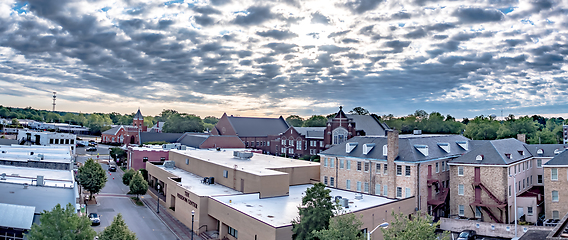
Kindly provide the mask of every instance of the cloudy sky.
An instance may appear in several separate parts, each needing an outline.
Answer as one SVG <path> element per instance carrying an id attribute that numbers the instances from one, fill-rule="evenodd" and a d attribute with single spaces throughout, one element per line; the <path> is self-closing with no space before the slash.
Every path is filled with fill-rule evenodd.
<path id="1" fill-rule="evenodd" d="M 203 116 L 219 116 L 223 113 L 245 116 L 263 116 L 328 114 L 336 111 L 341 104 L 347 109 L 360 106 L 379 114 L 405 115 L 420 109 L 450 114 L 458 118 L 495 113 L 531 114 L 568 115 L 568 78 L 566 60 L 568 52 L 568 1 L 461 0 L 457 1 L 415 0 L 281 0 L 277 1 L 223 0 L 187 0 L 165 1 L 135 0 L 35 0 L 25 1 L 1 0 L 0 5 L 0 105 L 51 109 L 51 92 L 57 91 L 57 109 L 67 111 L 132 113 L 139 107 L 145 115 L 156 115 L 163 109 L 174 109 Z"/>

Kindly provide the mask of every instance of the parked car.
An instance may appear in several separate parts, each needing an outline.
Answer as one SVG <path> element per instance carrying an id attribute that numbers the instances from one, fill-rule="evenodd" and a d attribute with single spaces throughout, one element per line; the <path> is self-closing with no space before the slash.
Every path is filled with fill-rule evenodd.
<path id="1" fill-rule="evenodd" d="M 97 213 L 90 213 L 88 216 L 92 223 L 92 226 L 96 225 L 100 225 L 100 219 Z"/>
<path id="2" fill-rule="evenodd" d="M 90 147 L 86 148 L 86 151 L 97 151 L 97 148 L 95 147 Z"/>
<path id="3" fill-rule="evenodd" d="M 472 230 L 465 230 L 461 232 L 458 237 L 457 240 L 475 240 L 476 238 L 476 231 Z"/>
<path id="4" fill-rule="evenodd" d="M 77 147 L 85 147 L 85 144 L 83 142 L 79 141 L 77 141 L 76 146 Z"/>
<path id="5" fill-rule="evenodd" d="M 98 144 L 94 141 L 92 140 L 88 142 L 88 145 L 91 146 L 95 146 Z"/>
<path id="6" fill-rule="evenodd" d="M 109 166 L 108 170 L 111 172 L 116 172 L 117 170 L 116 166 L 114 165 L 110 165 L 112 166 Z"/>

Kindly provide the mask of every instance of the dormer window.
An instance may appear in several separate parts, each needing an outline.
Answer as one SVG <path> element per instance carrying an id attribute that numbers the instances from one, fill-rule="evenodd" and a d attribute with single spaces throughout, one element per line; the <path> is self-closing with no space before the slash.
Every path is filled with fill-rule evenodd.
<path id="1" fill-rule="evenodd" d="M 374 147 L 376 145 L 373 143 L 367 143 L 363 145 L 363 154 L 367 155 Z"/>
<path id="2" fill-rule="evenodd" d="M 554 152 L 555 155 L 557 155 L 561 153 L 562 151 L 560 149 L 556 149 Z"/>
<path id="3" fill-rule="evenodd" d="M 484 157 L 483 155 L 477 155 L 476 158 L 477 161 L 482 161 Z"/>
<path id="4" fill-rule="evenodd" d="M 383 145 L 383 156 L 388 156 L 388 146 L 387 145 Z"/>
<path id="5" fill-rule="evenodd" d="M 438 146 L 447 153 L 450 153 L 450 144 L 448 143 L 438 143 Z"/>
<path id="6" fill-rule="evenodd" d="M 355 149 L 358 144 L 357 142 L 350 142 L 346 144 L 346 153 L 350 153 L 354 150 L 352 149 Z"/>
<path id="7" fill-rule="evenodd" d="M 524 156 L 524 151 L 520 150 L 517 152 L 522 156 Z"/>
<path id="8" fill-rule="evenodd" d="M 460 146 L 462 149 L 467 151 L 468 149 L 468 142 L 466 141 L 458 141 L 455 143 L 459 145 L 457 146 Z"/>
<path id="9" fill-rule="evenodd" d="M 414 146 L 422 155 L 427 156 L 428 156 L 428 146 L 426 145 L 414 145 Z"/>
<path id="10" fill-rule="evenodd" d="M 542 155 L 544 152 L 544 150 L 542 149 L 538 149 L 537 152 L 537 154 Z"/>
<path id="11" fill-rule="evenodd" d="M 506 153 L 505 155 L 508 159 L 512 159 L 512 157 L 510 153 Z"/>

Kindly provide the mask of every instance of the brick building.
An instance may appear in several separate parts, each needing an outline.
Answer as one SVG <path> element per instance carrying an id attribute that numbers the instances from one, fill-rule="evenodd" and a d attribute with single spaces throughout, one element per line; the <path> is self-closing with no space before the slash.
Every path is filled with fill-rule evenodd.
<path id="1" fill-rule="evenodd" d="M 404 198 L 415 197 L 415 204 L 418 210 L 427 211 L 435 217 L 446 216 L 448 212 L 448 202 L 449 168 L 446 163 L 452 159 L 460 156 L 468 151 L 468 139 L 459 135 L 398 135 L 397 131 L 389 130 L 386 137 L 382 136 L 373 137 L 367 136 L 354 137 L 319 154 L 321 158 L 321 172 L 320 181 L 331 187 L 393 198 Z"/>
<path id="2" fill-rule="evenodd" d="M 559 219 L 568 213 L 568 205 L 566 205 L 566 201 L 568 198 L 568 151 L 563 151 L 543 165 L 544 173 L 544 186 L 545 210 L 545 215 L 547 219 Z"/>
<path id="3" fill-rule="evenodd" d="M 290 127 L 289 129 L 277 136 L 270 136 L 270 147 L 267 153 L 270 154 L 275 154 L 298 157 L 309 155 L 315 155 L 324 150 L 324 135 L 325 127 Z"/>
<path id="4" fill-rule="evenodd" d="M 385 136 L 385 130 L 391 129 L 384 123 L 381 123 L 377 117 L 373 115 L 357 115 L 345 114 L 342 109 L 340 106 L 340 110 L 331 118 L 327 121 L 324 136 L 324 142 L 325 150 L 333 146 L 341 143 L 355 136 Z"/>
<path id="5" fill-rule="evenodd" d="M 132 126 L 124 125 L 119 125 L 112 128 L 106 131 L 101 134 L 101 142 L 109 144 L 140 144 L 139 136 L 140 132 L 146 132 L 147 128 L 144 124 L 144 118 L 141 113 L 140 108 L 134 116 L 133 121 Z"/>
<path id="6" fill-rule="evenodd" d="M 281 133 L 284 133 L 290 126 L 283 117 L 275 118 L 263 118 L 241 117 L 228 116 L 225 112 L 219 120 L 214 129 L 210 130 L 212 135 L 230 136 L 238 136 L 244 143 L 246 148 L 258 149 L 265 153 L 270 153 L 271 146 L 270 145 L 271 141 L 277 139 Z"/>
<path id="7" fill-rule="evenodd" d="M 515 218 L 515 196 L 517 208 L 517 218 L 529 222 L 536 223 L 539 215 L 543 210 L 545 178 L 542 166 L 563 149 L 565 145 L 559 144 L 548 144 L 530 145 L 516 139 L 502 139 L 487 141 L 472 141 L 472 150 L 461 157 L 455 159 L 450 162 L 451 202 L 450 210 L 451 214 L 462 218 L 477 219 L 488 222 L 505 223 L 513 222 Z M 519 140 L 524 140 L 524 135 L 518 135 Z"/>

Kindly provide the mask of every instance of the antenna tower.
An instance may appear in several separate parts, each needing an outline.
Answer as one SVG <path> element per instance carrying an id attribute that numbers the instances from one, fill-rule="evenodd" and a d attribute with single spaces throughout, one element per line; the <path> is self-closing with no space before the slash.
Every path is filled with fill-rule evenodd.
<path id="1" fill-rule="evenodd" d="M 56 101 L 56 92 L 53 92 L 53 105 L 52 103 L 53 107 L 52 111 L 54 112 L 55 111 Z"/>

